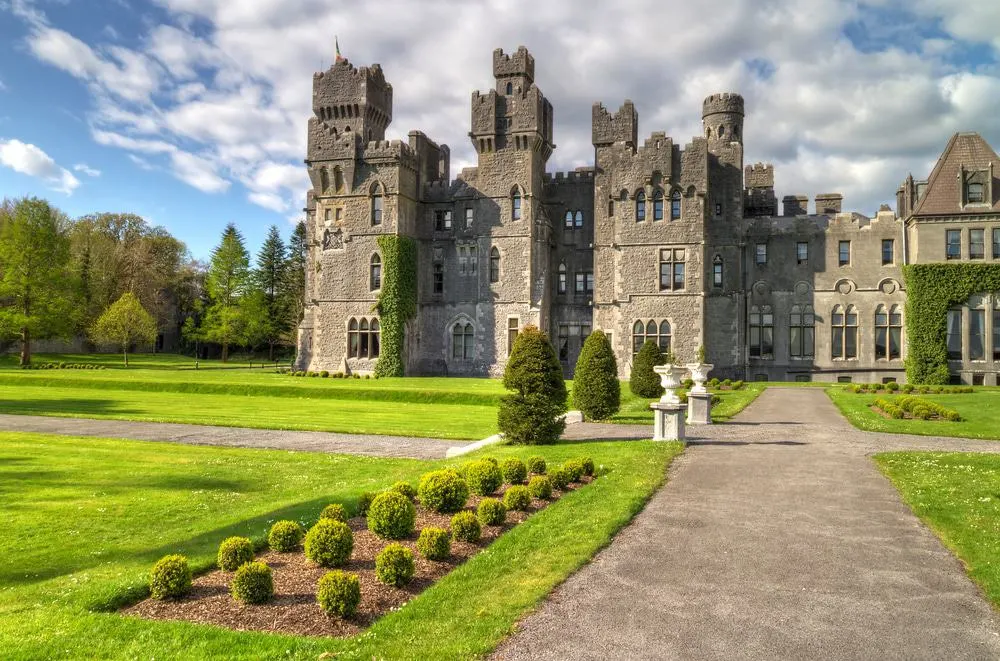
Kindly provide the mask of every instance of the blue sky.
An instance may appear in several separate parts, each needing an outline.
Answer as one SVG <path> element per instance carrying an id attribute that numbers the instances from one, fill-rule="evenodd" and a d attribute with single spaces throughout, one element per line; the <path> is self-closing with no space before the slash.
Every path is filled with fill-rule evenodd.
<path id="1" fill-rule="evenodd" d="M 0 0 L 0 196 L 42 195 L 74 217 L 96 211 L 131 211 L 163 226 L 187 243 L 194 257 L 206 258 L 227 222 L 236 222 L 255 251 L 271 223 L 288 233 L 301 212 L 307 182 L 302 164 L 312 73 L 331 64 L 334 34 L 339 35 L 342 52 L 356 65 L 380 62 L 394 88 L 393 139 L 417 128 L 453 148 L 452 174 L 474 161 L 467 137 L 470 92 L 491 86 L 491 50 L 527 45 L 536 58 L 536 82 L 555 105 L 557 147 L 549 169 L 566 170 L 590 162 L 590 107 L 596 100 L 616 108 L 625 97 L 636 101 L 642 135 L 662 129 L 683 143 L 700 132 L 700 100 L 709 93 L 735 90 L 746 96 L 745 162 L 774 162 L 779 195 L 843 192 L 846 207 L 870 214 L 883 202 L 893 202 L 895 188 L 908 172 L 925 177 L 952 132 L 975 130 L 1000 149 L 1000 69 L 1000 2 L 969 3 L 952 0 L 850 2 L 835 0 L 703 0 L 699 3 L 627 0 L 581 9 L 580 2 L 412 0 L 258 0 L 241 4 L 225 0 Z"/>

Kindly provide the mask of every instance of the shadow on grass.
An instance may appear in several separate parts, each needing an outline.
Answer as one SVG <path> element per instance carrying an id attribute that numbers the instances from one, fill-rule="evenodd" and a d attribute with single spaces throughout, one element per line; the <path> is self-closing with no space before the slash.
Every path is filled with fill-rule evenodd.
<path id="1" fill-rule="evenodd" d="M 114 400 L 53 398 L 49 399 L 0 400 L 0 413 L 5 414 L 28 415 L 64 415 L 69 414 L 81 417 L 91 417 L 95 415 L 108 414 L 122 415 L 129 414 L 137 414 L 141 412 L 122 407 Z"/>

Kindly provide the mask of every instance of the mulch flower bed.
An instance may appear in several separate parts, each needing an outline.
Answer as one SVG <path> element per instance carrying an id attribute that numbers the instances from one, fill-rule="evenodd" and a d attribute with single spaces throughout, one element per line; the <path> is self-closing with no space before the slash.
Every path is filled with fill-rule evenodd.
<path id="1" fill-rule="evenodd" d="M 307 560 L 302 551 L 283 553 L 268 550 L 256 556 L 273 570 L 274 597 L 270 602 L 259 605 L 245 605 L 232 598 L 228 588 L 233 573 L 215 570 L 194 579 L 191 592 L 181 599 L 159 601 L 150 598 L 122 610 L 123 614 L 162 620 L 180 620 L 215 625 L 242 631 L 265 631 L 301 635 L 346 637 L 360 633 L 385 614 L 402 606 L 466 560 L 485 548 L 503 533 L 547 506 L 551 501 L 533 500 L 529 512 L 509 511 L 504 526 L 482 526 L 482 540 L 474 544 L 452 540 L 450 557 L 444 561 L 431 561 L 422 557 L 416 549 L 416 541 L 422 528 L 432 526 L 448 529 L 452 514 L 440 514 L 426 510 L 417 503 L 416 532 L 409 538 L 398 541 L 413 550 L 416 570 L 413 581 L 401 588 L 386 585 L 375 579 L 375 557 L 392 540 L 382 540 L 368 530 L 365 517 L 356 517 L 347 522 L 354 535 L 353 553 L 347 564 L 338 568 L 359 575 L 361 600 L 357 613 L 349 619 L 326 615 L 316 601 L 316 582 L 331 569 L 318 566 Z M 474 512 L 483 497 L 472 495 L 465 509 Z M 569 491 L 591 482 L 592 478 L 584 477 L 582 484 L 568 486 Z M 553 501 L 561 494 L 554 490 Z M 502 492 L 492 497 L 502 498 Z"/>

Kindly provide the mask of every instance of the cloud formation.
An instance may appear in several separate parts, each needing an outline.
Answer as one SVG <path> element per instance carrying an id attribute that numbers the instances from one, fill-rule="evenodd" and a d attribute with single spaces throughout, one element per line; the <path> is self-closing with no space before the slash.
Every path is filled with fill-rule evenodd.
<path id="1" fill-rule="evenodd" d="M 567 0 L 490 2 L 324 1 L 153 0 L 168 20 L 148 27 L 131 49 L 116 39 L 90 44 L 55 25 L 27 0 L 14 0 L 12 7 L 25 23 L 28 52 L 86 83 L 94 101 L 89 121 L 96 143 L 117 147 L 207 193 L 222 192 L 239 183 L 252 203 L 281 214 L 301 207 L 308 183 L 302 165 L 313 72 L 331 65 L 334 33 L 339 34 L 342 51 L 357 66 L 379 61 L 394 89 L 394 117 L 389 136 L 402 139 L 414 128 L 452 147 L 453 173 L 476 160 L 467 137 L 471 91 L 492 88 L 491 51 L 526 44 L 536 58 L 536 82 L 554 104 L 557 148 L 549 168 L 563 170 L 591 163 L 590 113 L 595 100 L 616 109 L 626 97 L 636 101 L 643 136 L 662 129 L 683 145 L 700 132 L 701 100 L 717 91 L 738 91 L 746 98 L 745 152 L 747 162 L 774 162 L 779 195 L 843 191 L 846 207 L 871 213 L 883 202 L 893 202 L 895 188 L 908 171 L 925 177 L 953 131 L 975 130 L 1000 147 L 1000 114 L 994 110 L 1000 89 L 998 69 L 1000 4 L 945 0 L 702 0 L 697 3 L 627 0 L 582 7 Z"/>
<path id="2" fill-rule="evenodd" d="M 42 150 L 35 145 L 22 142 L 16 139 L 4 140 L 0 139 L 0 164 L 20 173 L 43 180 L 53 190 L 70 196 L 74 190 L 80 186 L 80 182 L 70 171 L 57 165 L 55 161 Z"/>
<path id="3" fill-rule="evenodd" d="M 102 174 L 100 170 L 91 167 L 83 163 L 73 165 L 73 170 L 80 173 L 90 177 L 98 177 Z"/>

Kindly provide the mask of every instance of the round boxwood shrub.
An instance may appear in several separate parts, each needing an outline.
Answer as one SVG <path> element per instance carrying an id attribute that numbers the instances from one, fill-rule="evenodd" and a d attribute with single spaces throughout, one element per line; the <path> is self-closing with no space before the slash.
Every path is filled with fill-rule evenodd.
<path id="1" fill-rule="evenodd" d="M 587 420 L 604 420 L 617 413 L 620 407 L 620 387 L 617 364 L 613 350 L 605 334 L 599 328 L 588 336 L 581 350 L 574 372 L 573 403 L 575 408 L 581 411 Z"/>
<path id="2" fill-rule="evenodd" d="M 554 488 L 561 490 L 566 490 L 571 481 L 571 476 L 564 468 L 560 467 L 551 470 L 548 474 Z"/>
<path id="3" fill-rule="evenodd" d="M 540 456 L 532 456 L 527 459 L 526 466 L 530 473 L 535 474 L 542 475 L 546 473 L 547 466 L 544 458 Z"/>
<path id="4" fill-rule="evenodd" d="M 327 572 L 318 582 L 317 593 L 317 600 L 322 610 L 329 615 L 333 615 L 346 618 L 353 616 L 356 612 L 361 599 L 360 581 L 357 575 L 339 570 Z"/>
<path id="5" fill-rule="evenodd" d="M 502 398 L 498 411 L 498 426 L 507 441 L 516 444 L 545 444 L 557 442 L 565 428 L 565 421 L 559 416 L 566 411 L 567 393 L 561 365 L 555 352 L 546 335 L 534 326 L 528 325 L 519 332 L 505 367 L 503 382 L 505 388 L 515 392 Z"/>
<path id="6" fill-rule="evenodd" d="M 582 461 L 578 459 L 571 459 L 564 462 L 563 467 L 565 471 L 569 474 L 571 482 L 580 482 L 581 479 L 584 473 L 584 466 Z"/>
<path id="7" fill-rule="evenodd" d="M 531 503 L 531 495 L 526 486 L 519 485 L 509 487 L 504 494 L 503 501 L 504 506 L 509 510 L 514 510 L 527 511 Z"/>
<path id="8" fill-rule="evenodd" d="M 319 376 L 322 378 L 328 378 L 330 374 L 329 375 L 329 371 L 325 370 L 321 370 L 323 371 L 320 371 Z"/>
<path id="9" fill-rule="evenodd" d="M 656 342 L 652 340 L 646 340 L 633 361 L 630 377 L 629 386 L 632 393 L 639 397 L 648 399 L 657 398 L 663 395 L 660 376 L 653 371 L 654 366 L 665 364 L 665 357 Z"/>
<path id="10" fill-rule="evenodd" d="M 150 579 L 150 589 L 152 598 L 159 600 L 182 597 L 191 590 L 192 580 L 190 568 L 186 557 L 182 555 L 167 555 L 159 560 L 152 569 Z"/>
<path id="11" fill-rule="evenodd" d="M 416 490 L 410 483 L 403 481 L 398 481 L 392 485 L 389 490 L 397 492 L 401 494 L 412 501 L 416 496 Z"/>
<path id="12" fill-rule="evenodd" d="M 369 509 L 367 519 L 369 531 L 384 539 L 403 539 L 414 533 L 416 513 L 413 503 L 404 495 L 396 491 L 386 491 L 376 496 Z"/>
<path id="13" fill-rule="evenodd" d="M 583 476 L 593 476 L 595 472 L 595 465 L 593 459 L 590 457 L 585 457 L 580 460 L 583 468 Z"/>
<path id="14" fill-rule="evenodd" d="M 366 491 L 359 496 L 357 510 L 359 516 L 367 516 L 369 508 L 377 493 L 375 492 Z"/>
<path id="15" fill-rule="evenodd" d="M 457 513 L 453 516 L 450 523 L 453 538 L 457 541 L 462 541 L 472 543 L 479 541 L 481 534 L 481 525 L 475 514 L 468 510 Z"/>
<path id="16" fill-rule="evenodd" d="M 306 558 L 323 567 L 335 567 L 340 566 L 347 562 L 353 550 L 353 533 L 346 523 L 329 519 L 320 519 L 308 532 L 305 537 L 304 548 Z"/>
<path id="17" fill-rule="evenodd" d="M 472 493 L 480 495 L 488 495 L 492 494 L 502 485 L 504 478 L 500 468 L 492 462 L 484 460 L 478 460 L 468 464 L 465 471 L 465 479 Z"/>
<path id="18" fill-rule="evenodd" d="M 528 491 L 533 498 L 541 500 L 547 500 L 551 498 L 553 489 L 551 480 L 547 477 L 541 475 L 532 477 L 528 484 Z"/>
<path id="19" fill-rule="evenodd" d="M 220 544 L 217 560 L 219 568 L 225 571 L 234 571 L 244 564 L 252 561 L 254 556 L 253 547 L 251 541 L 245 537 L 234 536 L 226 539 Z"/>
<path id="20" fill-rule="evenodd" d="M 268 543 L 271 549 L 280 552 L 291 552 L 296 550 L 304 537 L 305 532 L 300 524 L 294 521 L 286 520 L 275 522 L 271 528 L 268 537 Z"/>
<path id="21" fill-rule="evenodd" d="M 446 559 L 450 553 L 450 538 L 447 530 L 436 527 L 428 527 L 421 530 L 417 543 L 417 549 L 420 554 L 427 559 L 440 561 Z"/>
<path id="22" fill-rule="evenodd" d="M 504 481 L 510 484 L 522 484 L 527 478 L 528 471 L 526 465 L 519 459 L 515 457 L 510 457 L 503 460 L 500 464 L 500 470 L 503 475 Z"/>
<path id="23" fill-rule="evenodd" d="M 415 565 L 412 550 L 398 543 L 390 543 L 377 555 L 375 563 L 376 579 L 385 584 L 400 587 L 410 582 L 415 572 Z"/>
<path id="24" fill-rule="evenodd" d="M 500 500 L 492 498 L 485 498 L 479 502 L 477 513 L 479 521 L 484 525 L 498 526 L 504 524 L 506 520 L 507 508 Z"/>
<path id="25" fill-rule="evenodd" d="M 450 513 L 460 511 L 465 505 L 469 496 L 469 486 L 454 470 L 444 469 L 427 473 L 421 478 L 418 489 L 418 495 L 422 505 L 433 511 L 441 513 Z"/>
<path id="26" fill-rule="evenodd" d="M 267 602 L 273 597 L 274 591 L 272 572 L 271 568 L 265 563 L 257 561 L 243 564 L 236 570 L 230 585 L 231 596 L 238 601 L 249 604 L 259 604 Z"/>
<path id="27" fill-rule="evenodd" d="M 499 462 L 498 461 L 495 457 L 491 456 L 485 456 L 480 459 L 486 461 L 488 461 L 494 465 L 495 466 L 499 466 Z"/>
<path id="28" fill-rule="evenodd" d="M 333 503 L 326 506 L 320 514 L 320 519 L 326 519 L 343 522 L 346 522 L 348 518 L 347 512 L 343 505 L 337 503 Z"/>

